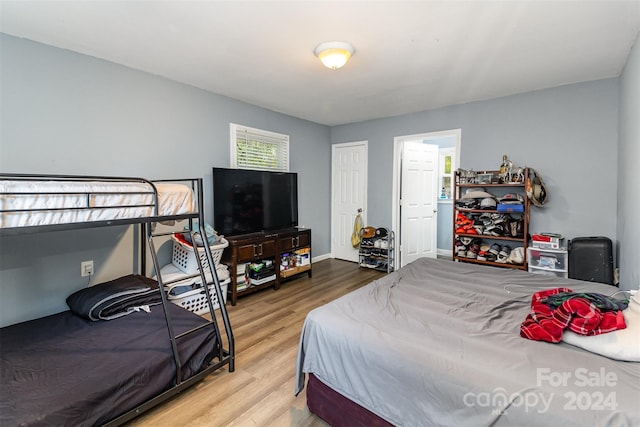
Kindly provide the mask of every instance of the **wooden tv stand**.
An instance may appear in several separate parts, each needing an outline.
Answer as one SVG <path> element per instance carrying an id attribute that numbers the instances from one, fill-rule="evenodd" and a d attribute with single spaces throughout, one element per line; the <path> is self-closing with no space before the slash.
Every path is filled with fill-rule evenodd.
<path id="1" fill-rule="evenodd" d="M 236 305 L 238 297 L 273 286 L 275 290 L 279 289 L 282 280 L 306 272 L 310 278 L 312 274 L 311 265 L 311 230 L 302 228 L 292 228 L 283 230 L 225 237 L 229 244 L 222 255 L 222 262 L 228 266 L 231 280 L 228 291 L 232 305 Z M 243 265 L 247 263 L 257 263 L 263 260 L 272 260 L 275 269 L 274 278 L 261 280 L 259 284 L 246 284 L 238 290 L 238 275 L 244 275 Z"/>

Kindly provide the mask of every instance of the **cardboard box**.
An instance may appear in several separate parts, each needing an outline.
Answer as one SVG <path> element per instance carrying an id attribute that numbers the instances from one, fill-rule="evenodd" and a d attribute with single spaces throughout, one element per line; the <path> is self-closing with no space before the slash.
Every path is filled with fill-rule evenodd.
<path id="1" fill-rule="evenodd" d="M 542 234 L 531 234 L 531 246 L 544 249 L 559 249 L 563 238 L 555 236 Z"/>

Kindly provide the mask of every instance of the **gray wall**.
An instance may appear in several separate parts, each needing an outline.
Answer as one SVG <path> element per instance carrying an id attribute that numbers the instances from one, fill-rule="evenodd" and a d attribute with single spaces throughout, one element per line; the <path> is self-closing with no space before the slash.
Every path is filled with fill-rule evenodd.
<path id="1" fill-rule="evenodd" d="M 313 229 L 313 256 L 319 256 L 330 252 L 330 131 L 328 127 L 281 114 L 200 90 L 193 87 L 94 58 L 5 35 L 0 35 L 0 90 L 0 172 L 140 176 L 153 179 L 166 178 L 203 177 L 205 185 L 205 212 L 211 223 L 211 167 L 229 165 L 229 122 L 290 135 L 291 170 L 299 173 L 300 223 Z M 79 274 L 80 261 L 93 258 L 96 268 L 95 281 L 131 272 L 134 256 L 131 250 L 131 231 L 116 229 L 49 233 L 37 236 L 3 238 L 0 244 L 0 325 L 66 309 L 64 297 L 87 283 Z"/>
<path id="2" fill-rule="evenodd" d="M 498 168 L 504 153 L 517 165 L 534 167 L 543 177 L 550 195 L 548 203 L 542 208 L 532 208 L 531 232 L 558 232 L 569 238 L 580 236 L 606 236 L 616 241 L 617 170 L 618 156 L 618 79 L 606 79 L 439 109 L 412 114 L 332 127 L 331 138 L 333 143 L 369 140 L 369 170 L 375 170 L 377 174 L 370 174 L 369 189 L 369 222 L 377 224 L 390 224 L 392 212 L 391 200 L 393 141 L 395 136 L 462 128 L 460 167 L 467 169 L 481 170 Z"/>
<path id="3" fill-rule="evenodd" d="M 314 257 L 330 253 L 330 143 L 369 140 L 369 174 L 369 222 L 391 224 L 391 166 L 394 136 L 462 128 L 461 168 L 496 169 L 504 152 L 518 165 L 533 166 L 542 174 L 551 194 L 547 207 L 532 210 L 532 231 L 558 231 L 568 237 L 604 235 L 620 242 L 623 286 L 638 287 L 638 233 L 637 214 L 639 207 L 633 184 L 637 182 L 638 147 L 638 42 L 621 79 L 609 79 L 332 128 L 293 118 L 108 62 L 0 34 L 0 172 L 130 175 L 151 178 L 204 177 L 209 220 L 211 195 L 211 167 L 229 165 L 229 121 L 291 135 L 291 169 L 300 173 L 300 222 L 313 229 Z M 131 226 L 102 229 L 71 231 L 3 238 L 0 242 L 0 326 L 66 309 L 65 296 L 88 283 L 79 277 L 79 262 L 88 258 L 96 261 L 95 282 L 130 272 L 135 263 Z M 618 128 L 618 107 L 622 116 Z M 618 131 L 621 138 L 618 154 Z"/>
<path id="4" fill-rule="evenodd" d="M 442 202 L 438 201 L 438 216 L 437 225 L 438 229 L 437 244 L 438 252 L 450 257 L 453 243 L 452 229 L 453 225 L 453 202 Z"/>
<path id="5" fill-rule="evenodd" d="M 640 289 L 640 221 L 640 197 L 638 191 L 640 160 L 640 33 L 637 38 L 620 80 L 620 103 L 618 173 L 618 203 L 617 207 L 618 223 L 618 247 L 621 287 L 627 289 Z"/>

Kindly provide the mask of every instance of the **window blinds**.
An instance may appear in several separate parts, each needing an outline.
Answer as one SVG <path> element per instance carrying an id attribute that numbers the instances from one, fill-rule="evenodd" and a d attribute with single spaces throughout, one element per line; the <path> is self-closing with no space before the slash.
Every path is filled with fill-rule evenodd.
<path id="1" fill-rule="evenodd" d="M 289 136 L 235 124 L 231 124 L 231 167 L 247 169 L 254 169 L 285 172 L 289 172 Z"/>

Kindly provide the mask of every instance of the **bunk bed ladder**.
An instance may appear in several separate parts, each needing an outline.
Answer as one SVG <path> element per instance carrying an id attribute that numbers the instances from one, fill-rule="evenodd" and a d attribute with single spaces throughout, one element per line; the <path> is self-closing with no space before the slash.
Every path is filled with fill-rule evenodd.
<path id="1" fill-rule="evenodd" d="M 173 233 L 165 233 L 153 234 L 153 224 L 147 222 L 146 227 L 148 231 L 147 241 L 158 283 L 160 291 L 168 331 L 173 355 L 176 368 L 176 375 L 175 384 L 177 385 L 181 383 L 182 377 L 182 364 L 177 345 L 177 341 L 178 337 L 175 334 L 170 314 L 167 308 L 167 304 L 172 304 L 168 300 L 167 294 L 164 290 L 165 288 L 165 284 L 162 279 L 160 271 L 160 264 L 158 260 L 157 253 L 153 240 L 156 237 L 166 236 Z"/>
<path id="2" fill-rule="evenodd" d="M 233 372 L 235 368 L 234 338 L 231 329 L 230 322 L 224 301 L 223 295 L 210 248 L 206 245 L 204 246 L 210 276 L 212 281 L 208 279 L 202 261 L 199 256 L 195 257 L 198 264 L 198 273 L 189 275 L 165 282 L 162 277 L 160 264 L 154 239 L 185 232 L 172 231 L 155 233 L 152 230 L 152 224 L 146 224 L 148 246 L 156 276 L 160 289 L 179 281 L 189 278 L 200 277 L 208 303 L 211 320 L 198 327 L 176 335 L 172 325 L 170 314 L 166 309 L 166 304 L 171 304 L 165 291 L 161 292 L 162 302 L 165 309 L 165 317 L 170 337 L 171 346 L 176 366 L 176 385 L 182 382 L 182 364 L 178 350 L 178 339 L 202 328 L 213 327 L 220 343 L 218 355 L 219 364 L 229 363 L 229 372 Z M 224 327 L 224 331 L 228 342 L 228 349 L 224 348 L 222 337 L 215 309 L 212 302 L 210 286 L 212 286 L 218 297 L 218 304 Z M 189 232 L 191 236 L 191 241 L 195 241 L 195 232 L 193 224 L 193 219 L 189 218 Z M 204 236 L 204 230 L 200 227 L 199 232 Z"/>
<path id="3" fill-rule="evenodd" d="M 225 330 L 225 334 L 228 342 L 228 350 L 225 351 L 222 342 L 222 336 L 218 333 L 220 344 L 220 361 L 228 360 L 229 368 L 229 372 L 234 372 L 235 368 L 235 343 L 223 293 L 220 285 L 212 255 L 211 248 L 205 244 L 204 246 L 207 262 L 210 267 L 214 287 L 219 303 L 219 308 Z M 212 320 L 217 327 L 217 320 L 211 298 L 210 291 L 206 278 L 200 257 L 196 257 L 202 281 L 207 299 Z M 200 236 L 206 236 L 204 212 L 202 208 L 198 210 L 198 224 Z M 200 207 L 204 206 L 204 199 L 202 189 L 202 179 L 198 179 L 198 183 L 197 202 Z M 191 233 L 192 241 L 194 241 L 193 223 L 192 219 L 189 219 L 189 229 Z"/>
<path id="4" fill-rule="evenodd" d="M 213 283 L 208 283 L 204 268 L 200 256 L 196 257 L 199 269 L 200 276 L 203 284 L 205 284 L 204 289 L 209 308 L 209 311 L 218 337 L 222 337 L 219 330 L 216 314 L 212 301 L 211 294 L 210 285 L 213 285 L 217 298 L 220 311 L 228 343 L 229 349 L 225 350 L 221 340 L 219 360 L 223 360 L 229 357 L 229 372 L 233 372 L 235 368 L 235 345 L 224 297 L 217 273 L 210 246 L 204 245 L 207 263 L 209 264 Z M 200 236 L 206 236 L 203 224 L 205 223 L 201 212 L 198 223 Z M 191 240 L 195 242 L 194 229 L 192 220 L 189 220 L 189 228 L 191 236 Z"/>

